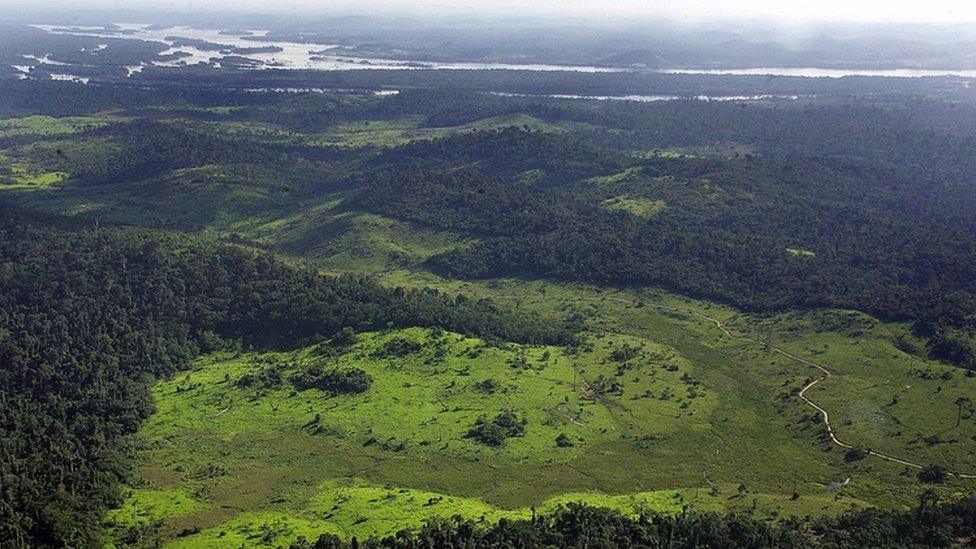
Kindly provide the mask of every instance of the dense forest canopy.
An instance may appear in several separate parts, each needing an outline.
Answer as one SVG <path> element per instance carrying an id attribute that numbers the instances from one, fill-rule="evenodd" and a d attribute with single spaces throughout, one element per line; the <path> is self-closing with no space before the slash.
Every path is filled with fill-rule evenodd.
<path id="1" fill-rule="evenodd" d="M 767 548 L 782 547 L 931 547 L 965 545 L 971 541 L 976 525 L 973 521 L 976 503 L 972 498 L 940 504 L 924 498 L 918 508 L 906 511 L 885 511 L 871 510 L 847 513 L 837 517 L 805 518 L 772 525 L 745 515 L 687 512 L 674 517 L 649 513 L 633 518 L 608 510 L 577 505 L 562 508 L 549 515 L 540 515 L 524 521 L 503 521 L 486 527 L 473 521 L 460 519 L 433 521 L 416 533 L 405 531 L 389 537 L 378 539 L 344 541 L 335 536 L 325 535 L 315 540 L 299 539 L 292 545 L 292 549 L 326 549 L 350 547 L 385 548 L 484 547 L 496 548 L 525 547 L 668 547 L 676 548 L 715 547 Z"/>

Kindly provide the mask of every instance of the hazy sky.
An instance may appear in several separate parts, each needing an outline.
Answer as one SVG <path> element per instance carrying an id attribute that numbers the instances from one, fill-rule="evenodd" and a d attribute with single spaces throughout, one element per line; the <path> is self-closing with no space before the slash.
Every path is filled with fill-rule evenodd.
<path id="1" fill-rule="evenodd" d="M 117 6 L 184 12 L 217 10 L 277 12 L 314 11 L 330 12 L 351 10 L 368 13 L 422 13 L 481 12 L 512 14 L 551 14 L 597 16 L 635 16 L 694 21 L 713 19 L 772 19 L 792 21 L 886 21 L 909 22 L 976 22 L 976 0 L 736 0 L 732 1 L 712 0 L 443 0 L 149 0 L 46 0 L 28 2 L 24 0 L 0 0 L 0 16 L 5 7 L 49 5 L 59 8 L 99 8 Z"/>

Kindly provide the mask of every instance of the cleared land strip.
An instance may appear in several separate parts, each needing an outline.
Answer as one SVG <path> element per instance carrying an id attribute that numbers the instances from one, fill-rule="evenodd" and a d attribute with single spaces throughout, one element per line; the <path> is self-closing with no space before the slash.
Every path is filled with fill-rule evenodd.
<path id="1" fill-rule="evenodd" d="M 853 449 L 853 445 L 841 441 L 836 435 L 830 423 L 829 412 L 806 396 L 806 392 L 819 383 L 833 377 L 833 373 L 826 367 L 822 365 L 795 355 L 778 347 L 772 346 L 770 350 L 801 364 L 813 367 L 820 371 L 823 375 L 808 383 L 797 395 L 807 404 L 818 411 L 822 416 L 827 433 L 834 444 L 846 449 Z M 744 336 L 732 334 L 721 321 L 713 317 L 698 312 L 671 308 L 666 306 L 650 304 L 649 306 L 662 310 L 680 313 L 689 313 L 712 322 L 728 337 L 758 344 L 762 343 L 754 339 Z M 885 460 L 917 469 L 924 469 L 923 465 L 871 450 L 867 450 L 869 455 Z M 976 478 L 976 474 L 971 474 L 949 471 L 950 474 L 960 478 Z M 619 301 L 625 301 L 618 298 L 610 298 Z"/>
<path id="2" fill-rule="evenodd" d="M 853 445 L 841 441 L 836 435 L 830 423 L 829 412 L 805 395 L 807 391 L 821 382 L 833 377 L 833 373 L 825 366 L 798 356 L 780 348 L 772 346 L 770 350 L 801 364 L 815 368 L 821 372 L 821 376 L 807 384 L 798 394 L 803 401 L 821 414 L 827 433 L 833 444 L 845 449 L 853 449 Z M 760 341 L 745 336 L 733 334 L 720 320 L 703 313 L 661 305 L 644 303 L 644 306 L 679 314 L 689 314 L 706 320 L 712 323 L 728 337 L 734 339 L 764 345 Z M 923 465 L 872 450 L 867 450 L 868 454 L 877 458 L 916 469 L 924 469 Z M 613 297 L 589 298 L 583 297 L 578 300 L 596 301 L 607 300 L 632 305 L 634 301 Z M 948 471 L 949 474 L 958 478 L 971 479 L 976 478 L 976 474 Z M 503 298 L 519 299 L 519 296 L 497 296 Z"/>

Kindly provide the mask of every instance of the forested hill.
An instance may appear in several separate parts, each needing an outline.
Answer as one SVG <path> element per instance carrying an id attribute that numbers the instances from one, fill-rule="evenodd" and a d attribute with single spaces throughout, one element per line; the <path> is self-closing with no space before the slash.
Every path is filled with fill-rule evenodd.
<path id="1" fill-rule="evenodd" d="M 0 441 L 0 502 L 0 545 L 98 545 L 104 509 L 118 503 L 118 485 L 129 469 L 130 436 L 152 410 L 149 379 L 176 372 L 199 352 L 244 346 L 279 348 L 324 340 L 347 328 L 369 330 L 408 326 L 436 326 L 489 338 L 537 342 L 568 342 L 572 336 L 561 324 L 500 310 L 487 302 L 450 297 L 431 290 L 388 289 L 362 277 L 327 278 L 307 269 L 290 266 L 269 255 L 192 238 L 74 223 L 4 207 L 0 221 L 0 419 L 6 434 Z"/>
<path id="2" fill-rule="evenodd" d="M 791 307 L 845 307 L 863 310 L 891 319 L 912 319 L 920 333 L 932 337 L 934 354 L 971 368 L 976 367 L 976 357 L 966 335 L 976 328 L 976 280 L 975 195 L 972 185 L 913 179 L 914 166 L 812 156 L 707 158 L 660 156 L 628 158 L 560 144 L 562 140 L 538 132 L 510 129 L 500 132 L 482 132 L 396 148 L 384 154 L 387 164 L 348 203 L 386 215 L 487 236 L 475 245 L 436 256 L 428 264 L 446 275 L 473 278 L 523 275 L 616 284 L 660 284 L 761 312 Z M 472 156 L 467 150 L 495 151 L 500 143 L 523 154 Z M 535 152 L 548 146 L 559 151 L 558 162 Z M 454 158 L 455 169 L 445 169 L 438 158 Z"/>
<path id="3" fill-rule="evenodd" d="M 178 228 L 200 228 L 213 221 L 213 209 L 196 198 L 237 200 L 227 219 L 255 213 L 283 216 L 335 193 L 345 193 L 343 206 L 484 237 L 468 247 L 442 251 L 426 265 L 448 276 L 475 278 L 516 275 L 619 284 L 658 284 L 754 310 L 825 306 L 855 308 L 890 319 L 912 320 L 938 357 L 971 367 L 975 366 L 976 251 L 976 109 L 972 104 L 924 99 L 772 102 L 670 101 L 650 103 L 497 96 L 470 89 L 406 89 L 393 97 L 324 93 L 258 93 L 222 86 L 85 86 L 38 82 L 5 82 L 0 113 L 57 112 L 116 108 L 120 119 L 109 119 L 71 135 L 38 136 L 11 130 L 0 141 L 21 162 L 68 175 L 65 184 L 82 205 L 100 191 L 99 200 L 115 200 L 127 223 L 139 225 L 161 219 Z M 187 206 L 150 216 L 168 202 Z M 336 131 L 342 146 L 321 138 Z M 24 201 L 44 208 L 38 194 Z M 847 80 L 835 83 L 835 92 L 853 84 Z M 253 75 L 261 84 L 275 75 Z M 404 84 L 420 77 L 399 74 Z M 279 75 L 281 85 L 298 76 Z M 496 78 L 485 74 L 453 78 Z M 335 79 L 376 77 L 331 75 Z"/>

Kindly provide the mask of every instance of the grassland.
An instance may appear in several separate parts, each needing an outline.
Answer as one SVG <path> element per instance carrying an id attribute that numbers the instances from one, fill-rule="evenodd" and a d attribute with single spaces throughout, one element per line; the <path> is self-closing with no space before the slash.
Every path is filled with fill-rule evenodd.
<path id="1" fill-rule="evenodd" d="M 629 213 L 638 217 L 650 217 L 657 213 L 667 206 L 662 200 L 651 200 L 638 197 L 620 196 L 608 199 L 603 202 L 603 206 L 607 209 L 613 211 L 624 211 Z"/>
<path id="2" fill-rule="evenodd" d="M 209 357 L 198 362 L 194 370 L 156 386 L 157 412 L 142 430 L 148 447 L 141 471 L 145 484 L 133 492 L 125 506 L 110 517 L 118 529 L 163 517 L 163 535 L 187 534 L 180 538 L 191 545 L 207 542 L 277 543 L 290 536 L 332 532 L 347 536 L 385 535 L 433 516 L 461 515 L 492 520 L 504 516 L 527 516 L 530 505 L 542 510 L 569 501 L 584 501 L 636 512 L 644 508 L 673 513 L 687 504 L 701 509 L 756 508 L 769 515 L 801 513 L 813 508 L 833 513 L 859 502 L 856 498 L 830 498 L 814 485 L 796 487 L 809 493 L 800 501 L 790 493 L 750 492 L 706 467 L 677 490 L 665 488 L 678 463 L 664 469 L 658 451 L 674 440 L 706 435 L 721 397 L 703 386 L 693 365 L 673 348 L 632 336 L 595 335 L 579 349 L 506 345 L 499 348 L 455 334 L 413 329 L 363 335 L 356 345 L 328 362 L 340 368 L 360 367 L 376 379 L 366 394 L 334 397 L 314 389 L 298 391 L 286 382 L 270 387 L 240 387 L 237 381 L 247 374 L 280 366 L 285 378 L 306 363 L 323 360 L 315 347 L 291 353 Z M 469 428 L 479 416 L 490 416 L 509 409 L 527 420 L 525 436 L 510 439 L 497 449 L 465 437 Z M 382 349 L 393 339 L 417 342 L 420 350 L 405 356 L 381 357 Z M 559 448 L 555 440 L 565 434 L 572 445 Z"/>
<path id="3" fill-rule="evenodd" d="M 365 121 L 340 124 L 313 138 L 312 143 L 318 145 L 359 146 L 369 145 L 378 146 L 394 146 L 420 139 L 432 139 L 460 133 L 482 130 L 491 130 L 514 126 L 530 128 L 537 131 L 565 131 L 560 126 L 544 122 L 529 115 L 503 115 L 486 118 L 469 123 L 451 127 L 427 127 L 422 125 L 423 121 L 422 117 L 407 117 L 390 121 Z"/>
<path id="4" fill-rule="evenodd" d="M 97 128 L 116 121 L 122 120 L 122 118 L 111 114 L 104 115 L 69 117 L 55 117 L 39 115 L 4 119 L 0 119 L 0 138 L 18 136 L 37 136 L 44 137 L 74 134 Z"/>
<path id="5" fill-rule="evenodd" d="M 58 171 L 47 171 L 26 160 L 12 157 L 0 151 L 0 186 L 8 188 L 31 188 L 46 187 L 59 182 L 66 178 L 68 174 Z"/>
<path id="6" fill-rule="evenodd" d="M 910 335 L 905 328 L 850 311 L 822 311 L 759 317 L 656 290 L 630 291 L 512 280 L 465 283 L 394 269 L 381 276 L 389 282 L 437 285 L 550 313 L 577 314 L 587 318 L 589 338 L 579 350 L 509 345 L 494 347 L 461 335 L 415 329 L 363 335 L 358 344 L 334 360 L 339 366 L 363 368 L 377 380 L 363 395 L 331 397 L 314 390 L 297 392 L 286 383 L 268 391 L 236 388 L 234 380 L 269 363 L 286 363 L 286 372 L 318 357 L 315 348 L 288 353 L 206 357 L 190 372 L 156 386 L 157 412 L 142 431 L 148 445 L 140 471 L 143 482 L 114 519 L 118 532 L 139 519 L 132 508 L 148 517 L 165 516 L 159 528 L 173 544 L 279 544 L 296 536 L 331 532 L 344 536 L 384 535 L 434 516 L 460 515 L 487 520 L 525 515 L 569 501 L 582 501 L 626 510 L 737 509 L 767 517 L 838 512 L 853 505 L 909 506 L 924 487 L 907 468 L 870 458 L 849 464 L 823 437 L 811 411 L 793 393 L 817 373 L 755 344 L 729 338 L 695 313 L 721 319 L 730 329 L 831 365 L 836 375 L 809 396 L 831 410 L 835 428 L 843 440 L 917 461 L 974 468 L 971 416 L 940 444 L 918 444 L 917 437 L 941 433 L 956 422 L 955 396 L 972 391 L 974 381 L 957 370 L 897 350 Z M 510 408 L 528 419 L 526 434 L 495 450 L 466 438 L 465 433 L 476 418 Z M 376 352 L 394 337 L 421 343 L 421 350 L 405 357 L 379 358 Z M 602 376 L 620 382 L 622 391 L 593 398 L 585 389 Z M 971 488 L 969 480 L 954 480 L 938 489 L 946 495 Z M 495 379 L 503 389 L 489 395 L 473 388 L 484 379 Z M 825 485 L 849 477 L 853 480 L 841 491 L 829 493 Z M 574 445 L 557 448 L 554 437 L 565 433 Z M 896 437 L 886 426 L 911 426 Z M 317 413 L 322 430 L 309 432 Z M 894 393 L 902 394 L 894 407 L 889 406 Z M 153 512 L 156 505 L 174 512 Z M 190 505 L 179 494 L 191 494 Z"/>
<path id="7" fill-rule="evenodd" d="M 559 124 L 549 123 L 524 114 L 498 115 L 455 126 L 438 127 L 425 125 L 424 116 L 404 116 L 391 119 L 373 119 L 337 122 L 322 130 L 297 131 L 276 123 L 235 120 L 231 118 L 225 119 L 188 120 L 176 115 L 186 113 L 178 110 L 172 118 L 162 118 L 170 122 L 183 124 L 196 129 L 215 133 L 249 138 L 270 143 L 285 143 L 321 147 L 361 147 L 365 146 L 391 147 L 417 140 L 431 139 L 480 130 L 491 130 L 513 127 L 531 128 L 536 131 L 560 132 L 580 125 L 571 123 Z M 233 113 L 234 109 L 216 110 L 210 109 L 205 112 L 225 115 Z M 168 109 L 161 109 L 160 113 L 166 113 Z"/>

